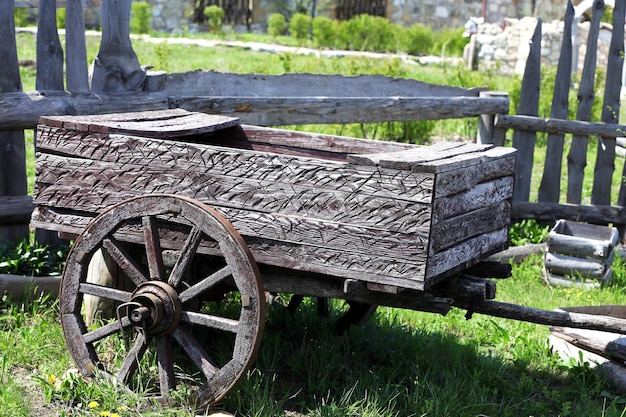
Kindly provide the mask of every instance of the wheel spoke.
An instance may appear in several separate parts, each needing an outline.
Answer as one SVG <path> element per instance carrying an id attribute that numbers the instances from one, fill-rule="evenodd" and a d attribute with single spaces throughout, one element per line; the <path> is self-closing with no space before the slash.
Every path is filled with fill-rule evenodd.
<path id="1" fill-rule="evenodd" d="M 148 281 L 148 278 L 138 264 L 113 236 L 107 236 L 109 237 L 103 240 L 103 248 L 108 252 L 111 257 L 132 281 L 137 286 L 144 282 Z"/>
<path id="2" fill-rule="evenodd" d="M 165 279 L 165 269 L 163 261 L 157 223 L 155 216 L 144 216 L 142 219 L 146 252 L 148 265 L 151 280 L 159 280 L 161 281 Z"/>
<path id="3" fill-rule="evenodd" d="M 171 390 L 175 389 L 176 385 L 174 369 L 174 365 L 172 349 L 172 342 L 170 336 L 164 336 L 156 338 L 157 354 L 157 358 L 159 373 L 159 378 L 161 395 L 166 397 L 170 395 Z"/>
<path id="4" fill-rule="evenodd" d="M 184 246 L 177 261 L 172 270 L 168 282 L 173 287 L 177 287 L 181 281 L 189 266 L 201 241 L 203 234 L 200 228 L 196 227 L 193 227 L 185 242 Z"/>
<path id="5" fill-rule="evenodd" d="M 172 334 L 173 336 L 179 344 L 196 365 L 200 369 L 207 379 L 209 379 L 220 369 L 209 356 L 203 347 L 192 334 L 187 327 L 180 325 Z"/>
<path id="6" fill-rule="evenodd" d="M 93 331 L 86 333 L 83 337 L 85 343 L 92 343 L 114 334 L 121 331 L 120 320 L 116 320 Z M 121 324 L 122 328 L 125 328 L 131 324 L 127 317 L 123 317 L 121 320 Z"/>
<path id="7" fill-rule="evenodd" d="M 130 301 L 132 294 L 126 291 L 115 289 L 115 288 L 88 283 L 80 283 L 79 288 L 79 292 L 84 294 L 88 294 L 100 297 L 115 301 L 126 302 Z"/>
<path id="8" fill-rule="evenodd" d="M 230 266 L 227 265 L 205 278 L 199 282 L 180 293 L 180 299 L 182 303 L 184 303 L 197 296 L 204 292 L 223 280 L 225 278 L 231 275 L 232 272 Z"/>
<path id="9" fill-rule="evenodd" d="M 117 379 L 120 383 L 124 384 L 128 383 L 138 368 L 139 364 L 147 349 L 147 345 L 145 335 L 139 332 L 137 335 L 135 342 L 125 359 L 117 375 Z"/>
<path id="10" fill-rule="evenodd" d="M 239 328 L 239 323 L 237 320 L 211 315 L 188 311 L 184 311 L 181 316 L 181 320 L 188 323 L 225 331 L 236 334 Z"/>

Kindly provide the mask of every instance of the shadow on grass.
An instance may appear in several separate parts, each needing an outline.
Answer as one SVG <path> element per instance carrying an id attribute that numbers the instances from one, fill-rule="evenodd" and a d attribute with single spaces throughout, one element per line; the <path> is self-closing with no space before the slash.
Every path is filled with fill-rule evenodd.
<path id="1" fill-rule="evenodd" d="M 366 324 L 352 328 L 344 335 L 338 336 L 335 329 L 336 317 L 324 318 L 317 317 L 312 307 L 303 308 L 291 316 L 276 305 L 269 310 L 264 339 L 256 364 L 245 379 L 228 397 L 223 405 L 229 410 L 236 410 L 243 415 L 388 416 L 530 416 L 598 415 L 604 406 L 601 395 L 606 383 L 592 371 L 579 375 L 577 381 L 566 378 L 568 372 L 531 370 L 528 360 L 506 360 L 501 356 L 480 354 L 474 343 L 451 334 L 412 328 L 403 324 L 398 315 L 378 314 Z"/>

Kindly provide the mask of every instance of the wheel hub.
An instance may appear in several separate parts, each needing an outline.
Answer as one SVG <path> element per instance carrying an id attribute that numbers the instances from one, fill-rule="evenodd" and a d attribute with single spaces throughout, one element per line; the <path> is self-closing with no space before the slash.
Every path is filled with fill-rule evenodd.
<path id="1" fill-rule="evenodd" d="M 141 284 L 133 293 L 130 302 L 123 304 L 120 308 L 126 307 L 126 315 L 132 325 L 149 336 L 155 337 L 170 334 L 178 325 L 180 321 L 182 310 L 182 304 L 177 292 L 167 283 L 159 281 L 152 281 Z"/>

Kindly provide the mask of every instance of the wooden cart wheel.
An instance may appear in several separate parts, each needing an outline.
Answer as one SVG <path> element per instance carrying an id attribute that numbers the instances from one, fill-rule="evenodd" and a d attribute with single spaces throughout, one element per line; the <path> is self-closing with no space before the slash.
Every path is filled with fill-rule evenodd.
<path id="1" fill-rule="evenodd" d="M 169 401 L 173 389 L 186 387 L 185 392 L 193 392 L 191 400 L 201 407 L 220 400 L 243 375 L 255 357 L 259 347 L 265 318 L 265 302 L 258 268 L 243 239 L 223 217 L 213 209 L 195 200 L 169 195 L 151 195 L 132 199 L 114 206 L 95 218 L 78 238 L 69 253 L 61 284 L 60 312 L 64 336 L 73 359 L 84 376 L 92 376 L 100 371 L 111 375 L 132 389 L 152 388 L 155 399 Z M 130 288 L 123 289 L 88 283 L 86 278 L 89 261 L 98 249 L 105 250 L 130 279 Z M 118 302 L 116 319 L 96 324 L 87 328 L 81 308 L 86 293 Z M 193 260 L 204 256 L 198 251 L 210 245 L 221 255 L 209 274 L 189 282 L 188 275 Z M 197 308 L 205 295 L 219 287 L 237 289 L 218 314 Z M 145 246 L 144 259 L 135 259 L 121 244 L 122 237 Z M 175 263 L 164 263 L 164 250 L 174 254 Z M 230 341 L 231 346 L 224 350 L 223 341 Z M 162 224 L 173 225 L 165 231 Z M 180 375 L 188 368 L 194 371 Z"/>

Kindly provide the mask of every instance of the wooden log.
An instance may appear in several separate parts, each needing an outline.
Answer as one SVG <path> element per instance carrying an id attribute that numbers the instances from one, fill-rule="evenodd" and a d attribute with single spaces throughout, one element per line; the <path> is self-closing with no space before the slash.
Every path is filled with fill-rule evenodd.
<path id="1" fill-rule="evenodd" d="M 24 134 L 22 130 L 0 131 L 0 173 L 0 196 L 25 196 L 27 192 L 27 184 Z M 0 73 L 0 97 L 3 93 L 18 92 L 22 90 L 15 37 L 14 16 L 14 0 L 0 2 L 0 39 L 4 39 L 0 44 L 0 55 L 2 59 L 2 69 Z M 3 226 L 0 230 L 0 240 L 12 240 L 26 238 L 29 232 L 27 221 L 26 223 L 8 226 Z"/>
<path id="2" fill-rule="evenodd" d="M 492 144 L 496 146 L 504 146 L 505 138 L 504 131 L 495 128 L 495 120 L 496 114 L 490 113 L 492 114 L 482 114 L 478 119 L 478 130 L 476 142 L 480 144 Z M 508 97 L 508 93 L 491 91 L 485 91 L 480 93 L 480 97 Z M 501 113 L 507 114 L 509 112 L 507 111 Z M 471 39 L 475 39 L 473 35 Z"/>
<path id="3" fill-rule="evenodd" d="M 498 302 L 491 300 L 480 302 L 475 301 L 471 303 L 455 300 L 454 306 L 468 310 L 469 314 L 476 313 L 545 325 L 573 328 L 594 330 L 598 330 L 611 333 L 623 334 L 626 325 L 626 319 L 599 315 L 562 311 L 550 311 L 514 304 Z"/>
<path id="4" fill-rule="evenodd" d="M 35 207 L 32 200 L 32 196 L 0 196 L 0 224 L 4 225 L 17 224 L 24 224 L 29 222 L 32 213 Z"/>
<path id="5" fill-rule="evenodd" d="M 40 8 L 42 3 L 47 0 L 20 0 L 15 2 L 15 8 Z M 100 7 L 101 3 L 101 0 L 81 0 L 83 7 Z M 61 8 L 66 7 L 68 1 L 64 0 L 56 0 L 56 8 Z"/>
<path id="6" fill-rule="evenodd" d="M 578 278 L 580 277 L 585 278 L 602 279 L 606 272 L 607 267 L 613 259 L 612 255 L 605 262 L 589 259 L 583 259 L 571 256 L 562 255 L 546 252 L 544 259 L 544 264 L 547 271 L 557 275 Z"/>
<path id="7" fill-rule="evenodd" d="M 540 221 L 555 221 L 559 219 L 566 219 L 597 224 L 606 224 L 613 223 L 622 224 L 626 219 L 626 213 L 623 206 L 608 206 L 569 204 L 540 203 L 519 201 L 513 202 L 512 211 L 512 220 L 533 219 Z"/>
<path id="8" fill-rule="evenodd" d="M 547 249 L 546 244 L 542 243 L 543 244 L 528 244 L 521 246 L 510 247 L 489 257 L 484 261 L 489 262 L 496 262 L 507 265 L 511 263 L 518 263 L 530 256 L 543 254 Z"/>
<path id="9" fill-rule="evenodd" d="M 605 358 L 615 360 L 622 363 L 626 362 L 626 341 L 625 336 L 595 330 L 581 329 L 570 329 L 558 326 L 551 326 L 550 330 L 552 334 L 576 346 L 599 355 Z"/>
<path id="10" fill-rule="evenodd" d="M 147 93 L 141 92 L 106 94 L 73 94 L 62 91 L 52 91 L 40 92 L 36 91 L 27 93 L 19 92 L 0 94 L 0 123 L 3 129 L 28 129 L 36 127 L 39 119 L 42 115 L 66 115 L 99 114 L 127 112 L 133 112 L 141 109 L 145 111 L 168 109 L 168 98 L 163 92 L 151 92 Z"/>
<path id="11" fill-rule="evenodd" d="M 47 295 L 54 297 L 58 296 L 60 284 L 60 276 L 27 277 L 23 276 L 4 274 L 0 274 L 0 295 L 8 295 L 11 301 L 21 301 L 27 299 L 31 299 Z"/>
<path id="12" fill-rule="evenodd" d="M 614 124 L 609 124 L 601 122 L 592 122 L 573 120 L 567 120 L 518 115 L 511 115 L 497 114 L 495 122 L 496 126 L 503 128 L 538 132 L 547 132 L 553 134 L 595 135 L 607 138 L 613 138 L 623 136 L 626 129 L 626 125 Z"/>
<path id="13" fill-rule="evenodd" d="M 591 112 L 594 99 L 596 62 L 597 56 L 597 44 L 598 40 L 599 26 L 605 7 L 604 0 L 596 0 L 594 5 L 587 43 L 587 51 L 585 57 L 585 61 L 578 94 L 579 102 L 576 115 L 576 119 L 586 121 L 590 120 Z M 586 165 L 588 142 L 588 136 L 574 135 L 570 149 L 567 157 L 568 163 L 568 170 L 567 203 L 580 204 L 582 197 L 582 190 L 584 175 L 584 169 Z"/>
<path id="14" fill-rule="evenodd" d="M 131 0 L 118 0 L 114 2 L 107 1 L 103 2 L 101 7 L 102 15 L 102 40 L 99 51 L 93 63 L 90 86 L 92 91 L 99 93 L 104 92 L 121 92 L 142 90 L 146 76 L 146 72 L 140 65 L 130 40 L 130 18 Z"/>
<path id="15" fill-rule="evenodd" d="M 167 89 L 158 92 L 102 94 L 87 94 L 73 95 L 66 92 L 39 92 L 0 94 L 0 122 L 4 128 L 34 128 L 41 115 L 66 115 L 97 114 L 156 110 L 171 108 L 182 108 L 238 117 L 242 123 L 262 125 L 282 125 L 316 123 L 320 124 L 399 120 L 423 120 L 456 117 L 472 117 L 488 111 L 496 113 L 508 109 L 508 103 L 500 99 L 492 99 L 488 103 L 478 98 L 372 98 L 271 98 L 254 97 L 248 98 L 209 97 L 189 98 L 195 105 L 182 105 L 178 99 L 167 96 Z M 305 105 L 310 106 L 309 110 L 303 110 Z M 184 102 L 188 99 L 182 96 Z"/>
<path id="16" fill-rule="evenodd" d="M 575 12 L 571 0 L 568 0 L 564 21 L 563 37 L 561 50 L 558 63 L 550 115 L 551 119 L 566 119 L 569 107 L 569 94 L 572 69 L 572 26 Z M 547 140 L 545 165 L 538 193 L 538 201 L 558 203 L 560 198 L 561 161 L 563 153 L 564 135 L 560 133 L 550 133 Z"/>
<path id="17" fill-rule="evenodd" d="M 398 121 L 431 120 L 472 117 L 487 113 L 499 113 L 508 111 L 508 98 L 499 97 L 491 98 L 461 97 L 335 97 L 256 97 L 210 96 L 190 95 L 184 96 L 171 90 L 168 83 L 170 94 L 169 107 L 174 108 L 183 108 L 190 111 L 229 115 L 239 118 L 243 123 L 264 126 L 276 126 L 298 124 L 321 124 Z"/>
<path id="18" fill-rule="evenodd" d="M 542 23 L 539 19 L 531 40 L 530 50 L 522 80 L 521 93 L 517 114 L 536 116 L 538 115 L 538 107 L 540 84 L 541 38 Z M 533 159 L 536 137 L 536 133 L 521 131 L 515 131 L 513 138 L 513 147 L 518 150 L 518 157 L 516 165 L 514 194 L 513 201 L 529 201 L 530 191 L 530 185 L 533 166 Z"/>

